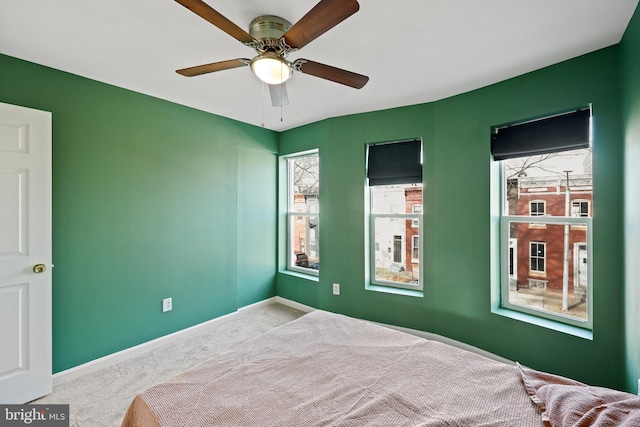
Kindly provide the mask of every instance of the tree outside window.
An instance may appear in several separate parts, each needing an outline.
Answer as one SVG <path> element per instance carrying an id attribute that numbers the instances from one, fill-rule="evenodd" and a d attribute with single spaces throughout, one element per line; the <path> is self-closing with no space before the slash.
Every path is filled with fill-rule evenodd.
<path id="1" fill-rule="evenodd" d="M 319 201 L 319 156 L 317 151 L 300 155 L 287 156 L 288 182 L 288 236 L 288 269 L 318 276 L 320 265 L 320 249 L 319 226 L 320 222 Z"/>

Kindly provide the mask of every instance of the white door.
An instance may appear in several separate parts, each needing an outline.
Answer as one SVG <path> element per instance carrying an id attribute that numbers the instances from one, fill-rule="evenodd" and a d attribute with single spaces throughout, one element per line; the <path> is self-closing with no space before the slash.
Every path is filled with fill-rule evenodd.
<path id="1" fill-rule="evenodd" d="M 52 391 L 51 336 L 51 113 L 0 103 L 0 404 L 27 403 Z"/>

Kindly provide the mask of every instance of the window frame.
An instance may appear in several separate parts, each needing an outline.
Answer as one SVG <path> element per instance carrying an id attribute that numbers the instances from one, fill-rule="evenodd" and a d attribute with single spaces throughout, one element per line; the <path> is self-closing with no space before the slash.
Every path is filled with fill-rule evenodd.
<path id="1" fill-rule="evenodd" d="M 424 195 L 423 154 L 423 141 L 421 137 L 388 141 L 365 143 L 365 226 L 367 231 L 366 236 L 365 249 L 367 264 L 365 268 L 366 281 L 365 288 L 371 290 L 403 294 L 415 296 L 422 296 L 424 284 L 423 266 L 424 242 L 423 217 Z M 410 240 L 408 233 L 402 235 L 401 255 L 405 268 L 413 268 L 412 264 L 418 264 L 417 283 L 407 283 L 381 279 L 376 279 L 376 254 L 379 250 L 379 242 L 376 242 L 376 220 L 385 218 L 404 221 L 405 228 L 417 229 L 417 233 L 410 233 L 418 236 L 418 246 L 419 256 L 417 260 L 413 259 L 413 236 Z M 406 201 L 399 213 L 375 213 L 374 206 L 374 189 L 385 186 L 402 186 L 406 188 L 419 184 L 421 191 L 421 198 L 420 203 L 411 204 L 411 212 L 407 214 Z M 372 163 L 371 151 L 374 146 L 395 146 L 395 149 L 382 151 L 376 147 Z M 402 148 L 398 145 L 407 143 L 406 147 Z M 397 212 L 393 208 L 390 212 Z M 420 208 L 414 208 L 418 204 Z"/>
<path id="2" fill-rule="evenodd" d="M 320 210 L 319 206 L 320 192 L 320 177 L 318 176 L 318 208 L 316 212 L 304 212 L 296 211 L 292 188 L 294 170 L 290 166 L 293 160 L 309 157 L 318 157 L 318 174 L 319 174 L 320 163 L 319 150 L 315 149 L 283 156 L 287 171 L 286 192 L 287 203 L 286 226 L 286 269 L 293 272 L 300 273 L 312 276 L 319 276 L 319 269 L 308 268 L 295 265 L 295 261 L 292 256 L 294 252 L 294 239 L 296 239 L 292 229 L 292 222 L 297 222 L 310 223 L 310 219 L 317 219 L 316 224 L 317 228 L 320 223 Z M 305 243 L 305 254 L 308 254 L 309 239 Z M 315 241 L 319 241 L 319 234 L 316 230 Z M 319 242 L 317 244 L 319 253 Z"/>
<path id="3" fill-rule="evenodd" d="M 589 261 L 587 267 L 587 320 L 581 320 L 571 316 L 522 305 L 514 304 L 509 301 L 510 284 L 509 265 L 509 259 L 510 223 L 521 223 L 530 224 L 532 220 L 530 216 L 508 214 L 505 161 L 500 160 L 500 200 L 499 233 L 500 263 L 499 269 L 500 285 L 500 307 L 506 309 L 531 315 L 565 324 L 576 326 L 593 331 L 593 217 L 553 216 L 539 216 L 534 220 L 544 226 L 554 224 L 585 228 L 586 234 L 587 257 Z M 545 279 L 533 275 L 532 279 L 539 280 Z"/>

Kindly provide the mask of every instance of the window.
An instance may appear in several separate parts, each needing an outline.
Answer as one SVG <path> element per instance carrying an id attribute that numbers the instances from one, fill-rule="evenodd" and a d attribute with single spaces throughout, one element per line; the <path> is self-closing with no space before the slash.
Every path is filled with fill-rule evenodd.
<path id="1" fill-rule="evenodd" d="M 530 202 L 530 216 L 544 216 L 545 214 L 545 201 L 534 201 Z"/>
<path id="2" fill-rule="evenodd" d="M 545 216 L 546 208 L 546 202 L 544 201 L 537 200 L 529 202 L 529 216 Z M 541 223 L 530 223 L 528 227 L 535 228 L 545 228 L 545 224 Z"/>
<path id="3" fill-rule="evenodd" d="M 589 217 L 589 202 L 580 200 L 578 201 L 573 201 L 572 204 L 572 216 L 575 217 Z"/>
<path id="4" fill-rule="evenodd" d="M 421 214 L 422 212 L 422 205 L 420 204 L 415 204 L 411 206 L 412 212 L 412 213 L 417 214 Z M 419 225 L 418 221 L 415 221 L 415 219 L 412 223 L 412 227 L 418 227 Z"/>
<path id="5" fill-rule="evenodd" d="M 501 307 L 589 329 L 592 329 L 592 280 L 589 263 L 592 259 L 592 153 L 590 139 L 590 108 L 546 118 L 494 128 L 492 138 L 492 150 L 495 160 L 500 161 L 502 173 L 502 213 L 500 219 L 501 277 Z M 535 223 L 530 222 L 536 216 Z"/>
<path id="6" fill-rule="evenodd" d="M 371 283 L 376 285 L 417 290 L 422 290 L 422 282 L 420 273 L 422 246 L 422 208 L 423 204 L 422 169 L 422 144 L 420 140 L 368 145 L 367 150 L 367 172 L 369 196 L 369 230 L 370 236 L 368 249 Z"/>
<path id="7" fill-rule="evenodd" d="M 545 243 L 539 242 L 531 242 L 530 245 L 530 271 L 536 273 L 545 273 Z"/>
<path id="8" fill-rule="evenodd" d="M 415 235 L 413 236 L 412 237 L 412 254 L 411 259 L 412 263 L 419 263 L 419 236 Z"/>
<path id="9" fill-rule="evenodd" d="M 319 217 L 319 157 L 317 151 L 300 155 L 286 157 L 287 163 L 288 181 L 287 185 L 288 191 L 288 211 L 287 218 L 288 246 L 287 250 L 288 256 L 287 269 L 314 275 L 318 275 L 320 266 Z"/>

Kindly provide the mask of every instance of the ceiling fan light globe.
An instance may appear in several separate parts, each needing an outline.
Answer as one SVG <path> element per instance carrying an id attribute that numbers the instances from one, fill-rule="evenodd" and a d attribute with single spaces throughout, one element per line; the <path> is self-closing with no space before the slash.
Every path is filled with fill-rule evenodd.
<path id="1" fill-rule="evenodd" d="M 266 55 L 258 56 L 251 61 L 251 68 L 254 73 L 259 79 L 268 84 L 280 84 L 285 82 L 292 76 L 292 70 L 290 64 L 283 59 L 275 55 Z"/>

